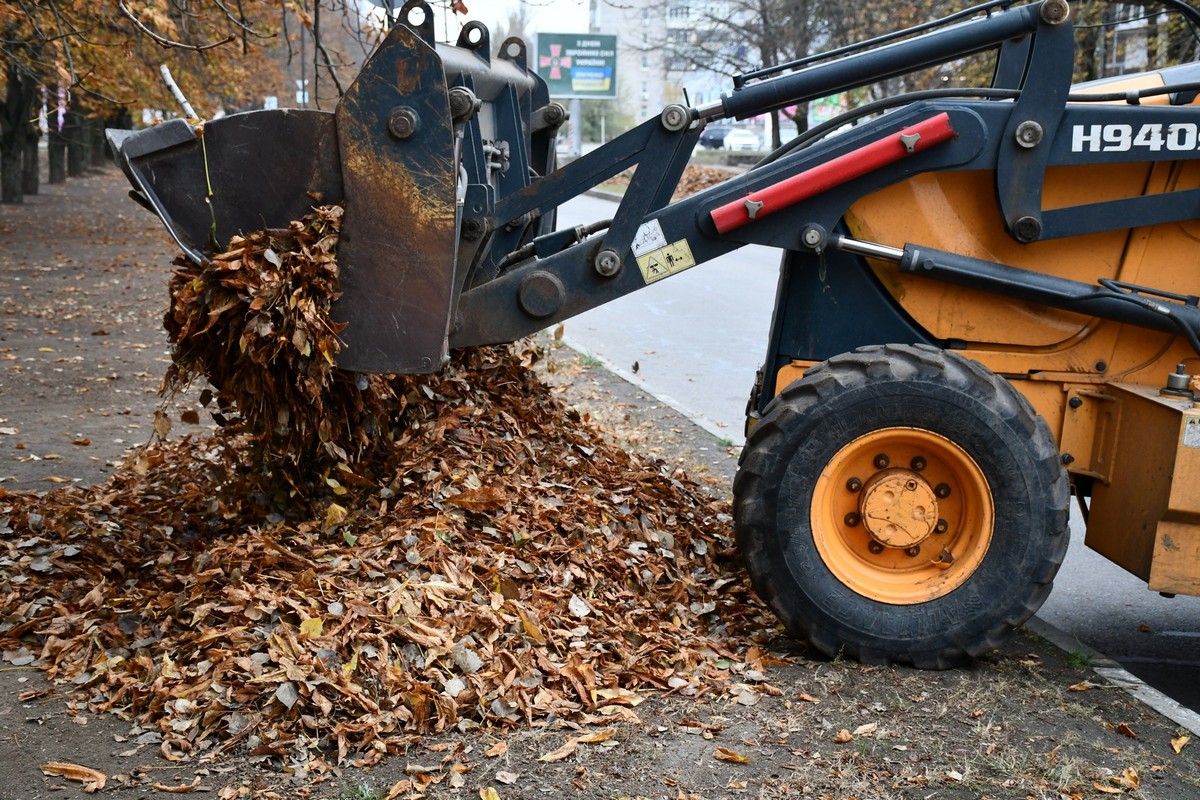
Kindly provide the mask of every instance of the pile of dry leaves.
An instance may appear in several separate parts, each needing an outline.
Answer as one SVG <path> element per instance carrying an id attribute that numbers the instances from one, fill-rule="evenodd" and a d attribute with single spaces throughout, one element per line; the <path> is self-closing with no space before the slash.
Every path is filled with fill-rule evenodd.
<path id="1" fill-rule="evenodd" d="M 354 462 L 366 452 L 402 408 L 397 408 L 397 388 L 402 396 L 406 381 L 394 377 L 347 373 L 334 367 L 344 323 L 333 322 L 329 309 L 338 295 L 338 267 L 335 254 L 343 211 L 341 206 L 324 206 L 285 229 L 267 230 L 233 238 L 225 251 L 200 266 L 180 257 L 170 284 L 171 306 L 163 320 L 173 349 L 171 365 L 164 380 L 163 393 L 172 394 L 203 377 L 213 389 L 201 396 L 205 405 L 216 402 L 213 416 L 222 426 L 249 436 L 244 446 L 256 447 L 253 457 L 264 469 L 292 479 L 316 462 Z"/>
<path id="2" fill-rule="evenodd" d="M 0 493 L 0 643 L 9 663 L 40 663 L 57 682 L 72 685 L 94 710 L 119 712 L 160 734 L 163 753 L 172 759 L 241 745 L 299 766 L 364 751 L 368 760 L 403 748 L 421 734 L 466 725 L 518 725 L 559 715 L 601 720 L 637 702 L 640 689 L 706 692 L 750 644 L 747 631 L 771 629 L 731 559 L 728 508 L 661 464 L 615 448 L 559 403 L 528 369 L 529 352 L 484 348 L 461 353 L 441 376 L 389 380 L 376 396 L 330 368 L 322 305 L 334 289 L 322 241 L 335 220 L 321 214 L 287 236 L 274 231 L 246 238 L 239 256 L 216 260 L 208 273 L 181 273 L 176 292 L 188 302 L 207 290 L 206 308 L 236 300 L 241 311 L 177 317 L 180 354 L 194 353 L 229 410 L 252 422 L 219 429 L 209 437 L 152 444 L 104 486 L 36 495 Z M 297 437 L 331 457 L 308 465 L 310 491 L 271 496 L 262 479 L 264 451 L 296 444 Z M 371 424 L 379 425 L 378 447 L 356 460 L 345 454 Z M 232 321 L 261 300 L 260 309 L 279 314 L 268 327 L 252 314 L 243 329 Z M 261 263 L 290 263 L 301 252 L 288 276 L 267 274 Z"/>

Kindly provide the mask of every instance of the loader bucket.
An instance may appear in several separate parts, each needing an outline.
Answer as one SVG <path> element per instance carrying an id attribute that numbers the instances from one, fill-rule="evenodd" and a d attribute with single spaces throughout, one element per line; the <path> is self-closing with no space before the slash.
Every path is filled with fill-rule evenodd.
<path id="1" fill-rule="evenodd" d="M 199 263 L 219 251 L 232 235 L 288 225 L 320 204 L 344 203 L 345 210 L 338 252 L 341 295 L 334 305 L 333 317 L 346 324 L 338 366 L 348 370 L 390 373 L 433 372 L 445 364 L 457 249 L 456 177 L 454 166 L 454 135 L 443 65 L 432 43 L 405 25 L 396 25 L 368 61 L 333 113 L 301 110 L 263 110 L 232 115 L 196 126 L 179 119 L 139 132 L 109 131 L 109 138 L 118 162 L 135 188 L 134 197 L 157 213 L 186 255 Z"/>

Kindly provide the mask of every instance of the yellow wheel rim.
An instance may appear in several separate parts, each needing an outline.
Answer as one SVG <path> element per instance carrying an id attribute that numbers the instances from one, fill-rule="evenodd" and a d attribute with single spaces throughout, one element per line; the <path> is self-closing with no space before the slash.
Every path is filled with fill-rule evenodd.
<path id="1" fill-rule="evenodd" d="M 898 427 L 878 430 L 855 439 L 836 453 L 816 480 L 810 514 L 811 528 L 818 552 L 829 569 L 844 585 L 864 597 L 891 604 L 917 604 L 944 596 L 963 584 L 981 564 L 991 544 L 994 524 L 994 509 L 990 487 L 981 469 L 965 451 L 942 435 L 916 428 Z"/>

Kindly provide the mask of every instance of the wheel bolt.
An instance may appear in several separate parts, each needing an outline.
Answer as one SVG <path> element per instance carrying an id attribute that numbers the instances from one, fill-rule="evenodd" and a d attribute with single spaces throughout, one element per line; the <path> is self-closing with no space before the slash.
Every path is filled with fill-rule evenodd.
<path id="1" fill-rule="evenodd" d="M 945 499 L 951 495 L 951 489 L 949 485 L 944 483 L 939 483 L 934 490 L 936 496 L 941 499 Z"/>
<path id="2" fill-rule="evenodd" d="M 852 527 L 856 527 L 860 522 L 860 517 L 858 513 L 850 512 L 845 515 L 844 520 L 845 525 Z"/>
<path id="3" fill-rule="evenodd" d="M 890 463 L 890 460 L 887 455 L 880 453 L 874 459 L 874 466 L 878 469 L 884 469 L 888 467 Z"/>
<path id="4" fill-rule="evenodd" d="M 905 485 L 905 489 L 908 491 L 915 491 L 918 485 L 915 480 L 908 480 Z"/>
<path id="5" fill-rule="evenodd" d="M 850 492 L 855 493 L 859 492 L 861 490 L 863 485 L 861 480 L 856 477 L 850 477 L 846 483 L 846 487 Z"/>
<path id="6" fill-rule="evenodd" d="M 882 553 L 885 547 L 880 543 L 876 541 L 870 541 L 868 544 L 868 548 L 871 553 L 877 555 Z"/>
<path id="7" fill-rule="evenodd" d="M 913 470 L 919 472 L 923 471 L 927 465 L 926 459 L 922 457 L 918 456 L 911 459 L 910 465 Z"/>
<path id="8" fill-rule="evenodd" d="M 910 557 L 915 557 L 919 555 L 921 549 L 919 545 L 915 545 L 910 547 L 905 550 L 906 555 Z"/>
<path id="9" fill-rule="evenodd" d="M 940 534 L 945 533 L 948 529 L 948 523 L 943 519 L 939 518 L 935 525 L 934 532 Z"/>

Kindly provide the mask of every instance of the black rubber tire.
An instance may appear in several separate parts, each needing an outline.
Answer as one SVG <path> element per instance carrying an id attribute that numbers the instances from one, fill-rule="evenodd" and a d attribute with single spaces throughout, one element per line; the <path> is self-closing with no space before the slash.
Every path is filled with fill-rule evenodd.
<path id="1" fill-rule="evenodd" d="M 1068 544 L 1069 481 L 1048 425 L 1013 386 L 975 361 L 928 346 L 886 345 L 867 347 L 835 357 L 811 369 L 773 400 L 748 440 L 734 485 L 735 524 L 738 546 L 756 590 L 790 631 L 830 657 L 840 654 L 869 663 L 902 662 L 922 668 L 950 668 L 993 649 L 1038 609 L 1049 593 Z M 880 602 L 851 590 L 829 570 L 814 542 L 810 516 L 814 484 L 824 468 L 843 446 L 872 431 L 901 426 L 939 433 L 971 456 L 985 475 L 995 509 L 992 538 L 981 563 L 963 584 L 934 600 L 908 605 Z"/>

